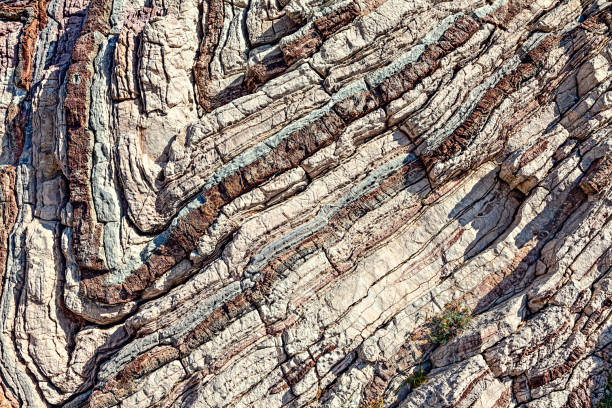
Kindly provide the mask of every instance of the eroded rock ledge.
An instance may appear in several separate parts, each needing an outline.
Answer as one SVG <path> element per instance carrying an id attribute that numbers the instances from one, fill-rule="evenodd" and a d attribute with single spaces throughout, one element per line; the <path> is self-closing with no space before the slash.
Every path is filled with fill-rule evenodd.
<path id="1" fill-rule="evenodd" d="M 607 397 L 612 366 L 612 3 L 600 0 L 179 0 L 11 0 L 0 3 L 0 278 L 0 407 L 492 407 L 595 407 Z M 466 324 L 442 341 L 432 336 L 432 319 L 454 309 L 459 304 Z"/>

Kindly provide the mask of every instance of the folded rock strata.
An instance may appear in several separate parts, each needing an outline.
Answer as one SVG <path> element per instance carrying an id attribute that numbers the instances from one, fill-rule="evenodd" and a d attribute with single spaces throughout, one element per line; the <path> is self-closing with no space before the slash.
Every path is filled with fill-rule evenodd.
<path id="1" fill-rule="evenodd" d="M 612 5 L 604 0 L 125 0 L 5 0 L 0 3 L 0 316 L 0 407 L 526 407 L 594 407 L 607 398 L 612 365 Z M 459 304 L 472 314 L 468 324 L 445 342 L 432 341 L 432 319 Z M 421 385 L 413 380 L 418 373 L 427 377 Z"/>

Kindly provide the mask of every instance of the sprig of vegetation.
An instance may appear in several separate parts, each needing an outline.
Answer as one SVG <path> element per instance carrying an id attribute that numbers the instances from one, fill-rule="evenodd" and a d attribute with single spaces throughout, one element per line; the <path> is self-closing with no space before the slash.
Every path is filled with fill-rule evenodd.
<path id="1" fill-rule="evenodd" d="M 458 303 L 454 302 L 445 307 L 441 314 L 433 317 L 430 322 L 431 330 L 430 328 L 429 339 L 433 344 L 445 344 L 464 329 L 468 325 L 471 320 L 471 311 L 467 306 L 463 306 Z"/>
<path id="2" fill-rule="evenodd" d="M 411 374 L 410 373 L 406 381 L 406 383 L 411 385 L 412 389 L 414 389 L 418 387 L 427 381 L 427 376 L 425 372 L 419 365 Z"/>
<path id="3" fill-rule="evenodd" d="M 597 406 L 597 408 L 612 408 L 612 374 L 611 372 L 608 376 L 606 388 L 605 388 L 603 397 L 599 402 Z"/>

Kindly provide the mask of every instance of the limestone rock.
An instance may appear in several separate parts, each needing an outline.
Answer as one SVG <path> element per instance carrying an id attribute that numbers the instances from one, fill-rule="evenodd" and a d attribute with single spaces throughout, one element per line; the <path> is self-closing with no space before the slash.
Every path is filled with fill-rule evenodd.
<path id="1" fill-rule="evenodd" d="M 593 407 L 610 398 L 612 367 L 612 3 L 602 0 L 122 0 L 6 0 L 0 6 L 0 407 L 204 407 L 526 407 Z"/>

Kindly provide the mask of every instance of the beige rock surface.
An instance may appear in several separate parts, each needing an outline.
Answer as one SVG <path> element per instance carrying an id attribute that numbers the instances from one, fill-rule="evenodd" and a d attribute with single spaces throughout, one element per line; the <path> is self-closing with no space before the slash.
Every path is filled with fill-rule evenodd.
<path id="1" fill-rule="evenodd" d="M 612 397 L 612 39 L 612 3 L 602 0 L 121 0 L 5 0 L 0 7 L 0 407 L 204 407 L 403 407 L 528 408 L 595 407 Z M 464 323 L 441 328 L 440 318 Z"/>

